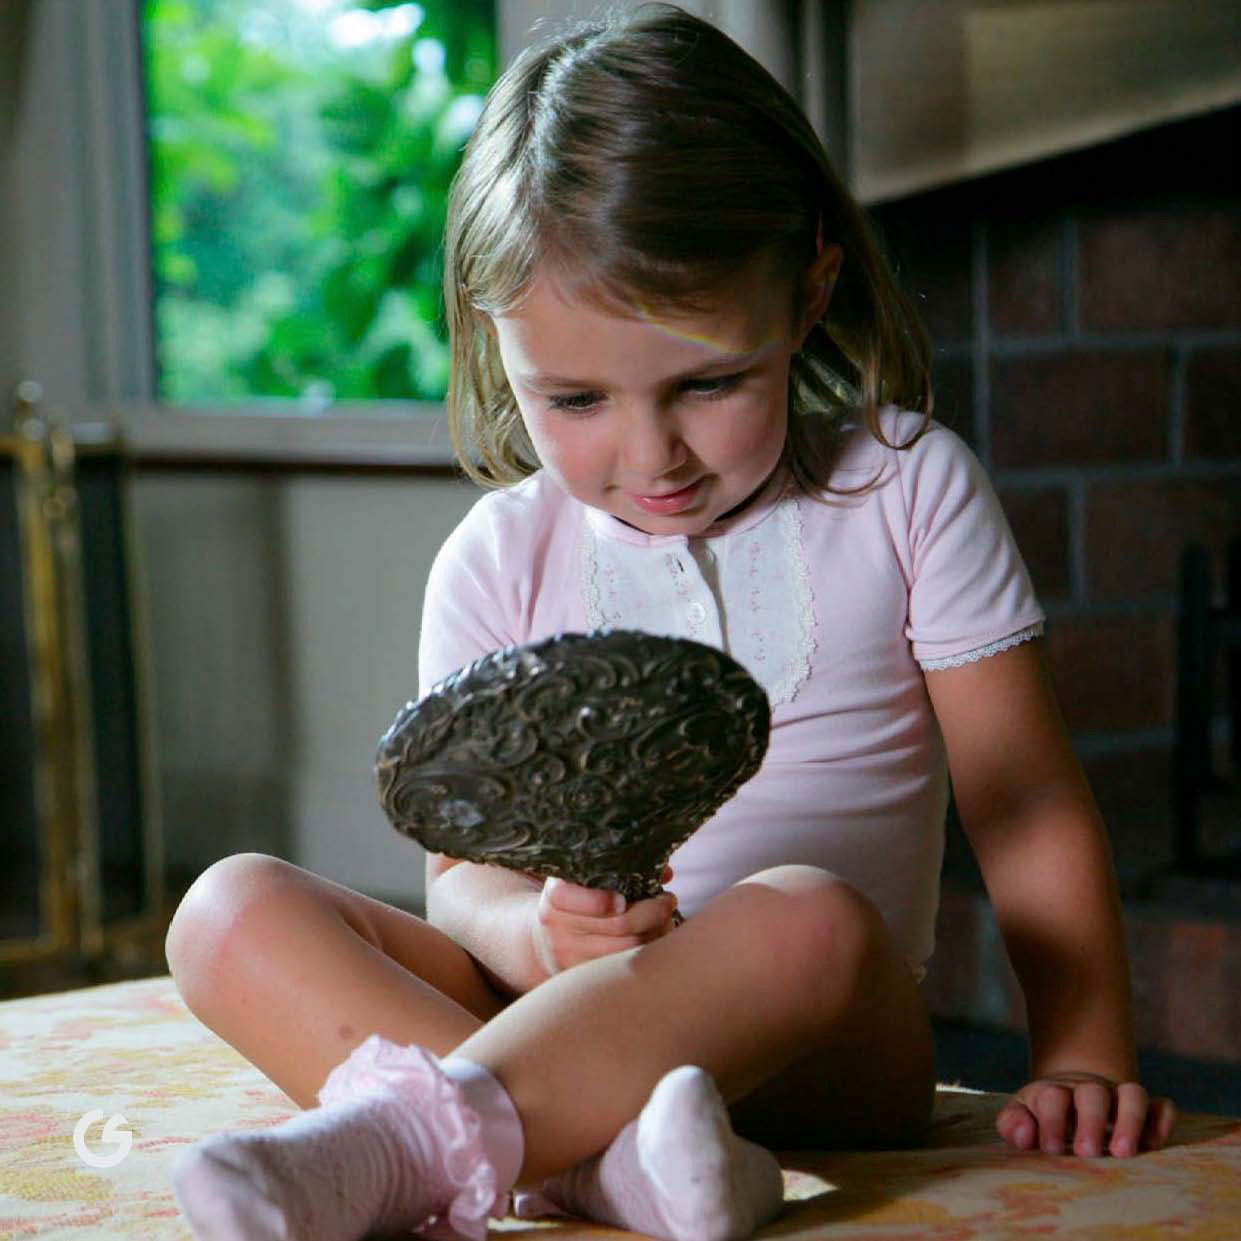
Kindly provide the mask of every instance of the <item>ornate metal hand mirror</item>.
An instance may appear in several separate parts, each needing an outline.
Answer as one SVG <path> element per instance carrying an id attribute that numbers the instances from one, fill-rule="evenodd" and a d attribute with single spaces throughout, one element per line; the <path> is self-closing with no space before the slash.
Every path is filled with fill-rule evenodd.
<path id="1" fill-rule="evenodd" d="M 624 630 L 597 630 L 494 651 L 441 681 L 419 701 L 406 704 L 380 742 L 376 764 L 381 804 L 395 827 L 433 852 L 621 892 L 630 901 L 657 895 L 667 858 L 757 770 L 768 746 L 770 711 L 766 694 L 741 665 L 720 650 L 691 641 Z"/>

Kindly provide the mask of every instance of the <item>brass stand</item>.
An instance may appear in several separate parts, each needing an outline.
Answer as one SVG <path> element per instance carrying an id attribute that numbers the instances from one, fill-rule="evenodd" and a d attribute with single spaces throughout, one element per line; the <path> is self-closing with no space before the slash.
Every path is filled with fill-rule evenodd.
<path id="1" fill-rule="evenodd" d="M 25 670 L 16 658 L 21 643 L 6 646 L 7 672 L 18 689 L 23 670 L 29 678 L 29 787 L 13 796 L 26 813 L 13 813 L 5 826 L 5 851 L 28 862 L 27 868 L 5 865 L 16 885 L 37 875 L 37 925 L 18 927 L 19 893 L 7 892 L 4 934 L 0 939 L 0 997 L 166 971 L 161 941 L 167 921 L 153 759 L 146 707 L 145 645 L 131 627 L 122 637 L 132 655 L 134 718 L 128 724 L 136 749 L 138 823 L 101 823 L 88 625 L 93 624 L 85 585 L 78 476 L 84 456 L 111 453 L 119 464 L 120 550 L 127 618 L 141 616 L 129 569 L 134 564 L 123 461 L 115 432 L 79 445 L 69 421 L 45 410 L 40 386 L 28 380 L 17 388 L 12 435 L 0 435 L 0 461 L 8 457 L 18 537 L 21 617 L 25 633 Z M 141 897 L 130 916 L 107 918 L 100 854 L 101 831 L 105 826 L 133 844 L 123 864 Z M 13 721 L 0 719 L 0 732 L 13 737 Z M 21 772 L 9 771 L 10 791 Z"/>

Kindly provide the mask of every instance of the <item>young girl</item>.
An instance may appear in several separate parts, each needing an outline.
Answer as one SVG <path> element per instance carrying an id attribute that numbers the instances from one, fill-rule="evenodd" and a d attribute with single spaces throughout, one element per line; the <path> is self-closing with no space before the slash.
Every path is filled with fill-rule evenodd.
<path id="1" fill-rule="evenodd" d="M 353 1238 L 394 1228 L 476 1238 L 515 1201 L 521 1215 L 563 1210 L 665 1238 L 745 1238 L 781 1209 L 781 1175 L 769 1148 L 880 1147 L 917 1143 L 935 1092 L 932 1037 L 919 982 L 931 951 L 949 778 L 1028 1003 L 1032 1078 L 999 1114 L 998 1131 L 1016 1149 L 1124 1156 L 1167 1141 L 1174 1109 L 1136 1082 L 1127 963 L 1106 834 L 1057 712 L 1040 648 L 1044 615 L 988 479 L 960 438 L 932 420 L 928 343 L 920 321 L 803 115 L 770 75 L 714 27 L 665 4 L 596 19 L 518 57 L 490 94 L 454 185 L 445 245 L 445 291 L 455 364 L 448 403 L 463 467 L 490 487 L 443 547 L 428 581 L 419 657 L 421 690 L 493 648 L 607 625 L 678 635 L 726 648 L 765 686 L 774 711 L 770 747 L 761 771 L 670 859 L 677 891 L 626 906 L 612 893 L 429 855 L 426 922 L 268 856 L 243 854 L 215 864 L 189 891 L 168 933 L 168 960 L 188 1006 L 307 1110 L 271 1132 L 218 1135 L 182 1154 L 173 1173 L 179 1201 L 201 1238 Z"/>

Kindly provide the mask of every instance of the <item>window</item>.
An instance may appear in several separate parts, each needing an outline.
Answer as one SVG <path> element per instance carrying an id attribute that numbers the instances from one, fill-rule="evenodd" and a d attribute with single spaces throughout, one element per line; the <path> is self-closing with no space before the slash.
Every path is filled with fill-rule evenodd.
<path id="1" fill-rule="evenodd" d="M 565 16 L 599 8 L 582 0 L 67 0 L 0 0 L 0 47 L 17 69 L 0 77 L 0 122 L 10 172 L 0 210 L 0 258 L 9 273 L 8 296 L 0 312 L 0 367 L 43 384 L 49 404 L 87 423 L 116 419 L 140 460 L 447 467 L 454 460 L 440 396 L 423 397 L 445 366 L 413 353 L 434 338 L 443 349 L 438 290 L 440 236 L 432 252 L 387 246 L 383 225 L 405 218 L 406 237 L 433 237 L 439 226 L 408 223 L 428 174 L 389 158 L 403 140 L 395 127 L 367 134 L 353 111 L 316 111 L 307 97 L 260 89 L 246 74 L 276 29 L 302 32 L 266 52 L 267 72 L 309 92 L 332 79 L 347 102 L 350 81 L 371 101 L 391 75 L 439 62 L 453 93 L 436 117 L 446 119 L 455 98 L 482 97 L 501 67 Z M 723 8 L 741 24 L 733 32 L 787 78 L 791 8 L 781 0 L 684 0 L 685 8 L 710 16 Z M 285 184 L 285 211 L 262 214 L 226 186 L 230 175 L 256 195 L 259 172 L 298 167 L 309 179 Z M 216 90 L 224 118 L 196 136 L 170 106 L 174 95 L 190 99 Z M 171 76 L 179 41 L 215 27 L 216 77 L 211 56 L 191 57 Z M 387 197 L 361 174 L 377 166 L 401 170 Z M 225 224 L 245 206 L 257 225 L 231 237 Z M 304 207 L 301 236 L 286 236 L 295 194 Z M 399 298 L 376 295 L 385 260 Z M 221 93 L 230 76 L 250 83 L 239 97 Z M 309 277 L 291 262 L 298 249 L 310 256 Z M 344 308 L 320 330 L 314 314 Z M 799 10 L 810 19 L 824 7 L 805 0 Z M 226 254 L 229 264 L 213 269 L 206 253 Z M 334 233 L 316 213 L 338 213 Z M 180 159 L 190 179 L 171 180 Z M 315 270 L 339 276 L 316 285 Z M 222 299 L 212 303 L 206 271 Z M 476 61 L 491 66 L 479 81 Z"/>
<path id="2" fill-rule="evenodd" d="M 297 402 L 301 412 L 324 413 L 343 401 L 441 401 L 448 382 L 448 352 L 441 300 L 442 234 L 448 186 L 496 70 L 496 24 L 493 0 L 142 0 L 140 11 L 149 182 L 157 397 L 175 405 L 263 408 L 264 401 Z"/>

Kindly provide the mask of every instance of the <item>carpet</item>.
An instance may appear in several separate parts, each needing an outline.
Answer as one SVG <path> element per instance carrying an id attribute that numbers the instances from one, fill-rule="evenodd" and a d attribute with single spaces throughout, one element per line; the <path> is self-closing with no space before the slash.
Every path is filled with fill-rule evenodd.
<path id="1" fill-rule="evenodd" d="M 173 1196 L 167 1172 L 177 1148 L 219 1131 L 277 1125 L 298 1110 L 284 1094 L 189 1013 L 167 975 L 0 1003 L 0 1241 L 27 1238 L 190 1239 Z M 992 1123 L 1003 1097 L 941 1085 L 929 1141 L 920 1149 L 890 1152 L 779 1152 L 787 1191 L 784 1214 L 757 1235 L 799 1241 L 829 1236 L 835 1241 L 990 1241 L 1002 1238 L 1083 1238 L 1089 1241 L 1233 1241 L 1241 1236 L 1241 1119 L 1200 1115 L 1183 1116 L 1170 1148 L 1129 1160 L 1089 1160 L 1014 1152 L 998 1141 Z M 492 1223 L 493 1233 L 550 1234 L 545 1241 L 584 1241 L 633 1235 L 586 1222 L 506 1220 Z"/>

